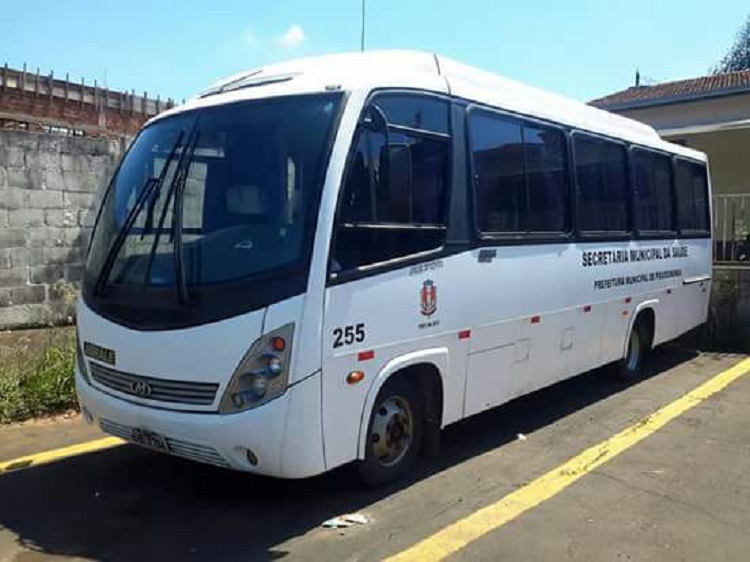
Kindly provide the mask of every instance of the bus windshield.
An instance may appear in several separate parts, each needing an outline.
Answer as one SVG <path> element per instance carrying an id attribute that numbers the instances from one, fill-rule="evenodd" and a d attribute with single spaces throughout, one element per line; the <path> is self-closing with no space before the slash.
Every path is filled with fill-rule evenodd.
<path id="1" fill-rule="evenodd" d="M 204 288 L 243 280 L 305 264 L 324 173 L 330 136 L 340 103 L 340 96 L 327 94 L 270 98 L 202 109 L 159 120 L 142 131 L 128 151 L 103 200 L 86 265 L 86 284 L 95 297 L 102 298 L 112 288 L 143 291 L 171 288 L 173 297 L 185 305 Z"/>

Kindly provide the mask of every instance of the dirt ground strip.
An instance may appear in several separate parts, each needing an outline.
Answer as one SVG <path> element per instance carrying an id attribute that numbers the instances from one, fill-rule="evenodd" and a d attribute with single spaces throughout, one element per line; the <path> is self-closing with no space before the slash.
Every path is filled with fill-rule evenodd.
<path id="1" fill-rule="evenodd" d="M 656 354 L 651 375 L 630 386 L 611 380 L 604 371 L 595 371 L 529 396 L 447 429 L 440 459 L 423 461 L 409 480 L 380 490 L 362 489 L 351 466 L 305 481 L 281 481 L 225 471 L 145 451 L 128 445 L 0 476 L 0 560 L 22 562 L 58 557 L 116 560 L 174 559 L 204 560 L 378 560 L 399 552 L 511 492 L 652 413 L 740 361 L 741 356 L 696 353 L 673 346 Z M 468 560 L 745 560 L 750 546 L 750 382 L 747 375 L 542 504 L 464 548 L 453 557 Z M 7 460 L 30 445 L 23 428 L 0 431 L 0 460 Z M 351 512 L 365 513 L 372 522 L 343 529 L 323 529 L 320 524 L 332 517 Z M 32 425 L 38 450 L 58 447 L 65 439 Z"/>

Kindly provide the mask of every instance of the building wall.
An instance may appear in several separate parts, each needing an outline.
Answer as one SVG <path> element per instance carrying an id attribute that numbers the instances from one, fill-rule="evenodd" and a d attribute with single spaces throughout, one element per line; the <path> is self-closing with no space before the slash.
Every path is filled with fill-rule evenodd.
<path id="1" fill-rule="evenodd" d="M 26 124 L 30 128 L 44 130 L 46 126 L 60 127 L 95 135 L 124 134 L 134 135 L 150 116 L 125 110 L 106 110 L 104 105 L 94 105 L 93 100 L 82 103 L 76 100 L 53 97 L 53 98 L 37 96 L 30 92 L 10 88 L 0 91 L 0 118 L 4 121 L 13 121 Z"/>
<path id="2" fill-rule="evenodd" d="M 0 329 L 68 323 L 72 320 L 76 292 L 80 285 L 84 258 L 94 217 L 95 198 L 113 172 L 127 145 L 146 120 L 175 105 L 171 99 L 150 98 L 147 93 L 118 92 L 86 83 L 83 79 L 78 83 L 39 74 L 11 68 L 6 64 L 0 68 Z"/>
<path id="3" fill-rule="evenodd" d="M 617 110 L 616 112 L 628 117 L 644 122 L 659 130 L 672 129 L 689 126 L 717 124 L 750 119 L 750 94 L 739 94 L 731 96 L 702 100 L 626 110 Z"/>
<path id="4" fill-rule="evenodd" d="M 52 75 L 44 76 L 6 67 L 0 67 L 0 128 L 21 128 L 32 130 L 47 131 L 51 128 L 64 129 L 92 136 L 134 135 L 147 119 L 174 106 L 174 101 L 149 98 L 146 92 L 139 96 L 132 92 L 119 92 L 84 84 L 83 80 L 79 83 L 56 79 Z"/>
<path id="5" fill-rule="evenodd" d="M 731 266 L 714 266 L 709 319 L 703 331 L 703 346 L 711 349 L 750 352 L 750 268 Z"/>
<path id="6" fill-rule="evenodd" d="M 94 217 L 95 196 L 111 175 L 127 145 L 127 139 L 76 137 L 26 131 L 0 130 L 0 329 L 70 322 L 74 309 L 75 293 L 81 282 L 84 255 Z"/>
<path id="7" fill-rule="evenodd" d="M 681 137 L 686 145 L 706 153 L 709 159 L 713 189 L 715 194 L 733 194 L 750 193 L 750 133 L 750 129 L 744 129 L 685 136 Z"/>
<path id="8" fill-rule="evenodd" d="M 663 135 L 668 140 L 683 142 L 687 146 L 704 152 L 709 156 L 714 194 L 729 194 L 750 193 L 750 160 L 747 149 L 750 144 L 750 128 L 746 129 L 729 129 L 711 133 L 693 134 Z M 660 132 L 677 128 L 701 125 L 710 125 L 750 119 L 750 95 L 739 95 L 714 99 L 631 110 L 619 112 L 628 117 L 639 120 L 653 126 Z"/>

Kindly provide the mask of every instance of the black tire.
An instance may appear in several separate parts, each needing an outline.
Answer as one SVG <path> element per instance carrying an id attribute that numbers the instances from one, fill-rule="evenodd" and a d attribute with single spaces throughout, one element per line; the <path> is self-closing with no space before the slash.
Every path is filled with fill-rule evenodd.
<path id="1" fill-rule="evenodd" d="M 648 336 L 646 324 L 640 316 L 636 321 L 631 331 L 625 356 L 618 363 L 617 373 L 620 379 L 626 381 L 632 381 L 643 377 L 645 361 L 650 351 L 650 339 Z"/>
<path id="2" fill-rule="evenodd" d="M 424 409 L 421 396 L 417 388 L 407 379 L 400 377 L 386 383 L 378 394 L 368 422 L 367 441 L 364 460 L 359 463 L 359 471 L 365 483 L 374 486 L 380 485 L 397 480 L 404 476 L 412 466 L 417 458 L 422 444 L 424 424 Z"/>

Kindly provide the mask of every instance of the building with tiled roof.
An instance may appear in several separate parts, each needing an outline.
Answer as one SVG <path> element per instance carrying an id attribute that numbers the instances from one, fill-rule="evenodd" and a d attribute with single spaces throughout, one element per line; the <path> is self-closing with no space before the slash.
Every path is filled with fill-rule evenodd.
<path id="1" fill-rule="evenodd" d="M 591 101 L 591 105 L 644 122 L 654 127 L 665 139 L 700 150 L 708 154 L 715 194 L 750 194 L 750 76 L 750 70 L 747 70 L 642 86 L 638 78 L 634 86 Z"/>
<path id="2" fill-rule="evenodd" d="M 673 104 L 677 102 L 682 102 L 724 97 L 750 92 L 750 70 L 706 76 L 692 79 L 667 82 L 648 86 L 640 85 L 632 87 L 598 99 L 592 100 L 590 104 L 599 108 L 613 111 Z"/>
<path id="3" fill-rule="evenodd" d="M 714 259 L 720 262 L 736 262 L 750 237 L 750 70 L 746 70 L 650 85 L 640 85 L 638 75 L 634 86 L 591 101 L 591 105 L 629 117 L 651 125 L 667 140 L 700 150 L 708 154 L 714 197 L 713 203 Z"/>

